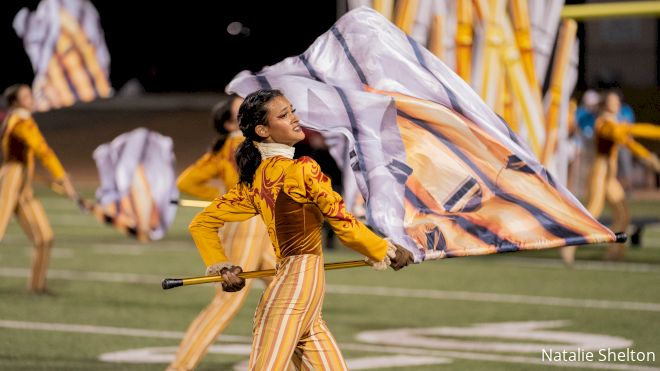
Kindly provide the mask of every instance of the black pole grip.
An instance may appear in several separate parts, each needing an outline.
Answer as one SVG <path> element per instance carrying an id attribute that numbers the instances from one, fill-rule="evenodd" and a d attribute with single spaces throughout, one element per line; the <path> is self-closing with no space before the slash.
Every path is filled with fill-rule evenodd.
<path id="1" fill-rule="evenodd" d="M 162 281 L 161 285 L 164 290 L 170 289 L 176 287 L 183 286 L 183 281 L 184 280 L 180 279 L 167 278 Z"/>
<path id="2" fill-rule="evenodd" d="M 615 232 L 616 239 L 615 243 L 622 243 L 626 242 L 628 237 L 626 233 L 624 232 L 617 232 L 616 234 Z"/>

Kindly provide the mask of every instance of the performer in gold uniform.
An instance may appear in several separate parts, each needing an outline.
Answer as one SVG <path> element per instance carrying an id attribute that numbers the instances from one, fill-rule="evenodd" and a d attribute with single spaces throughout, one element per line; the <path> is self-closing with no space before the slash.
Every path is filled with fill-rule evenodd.
<path id="1" fill-rule="evenodd" d="M 625 231 L 630 222 L 630 211 L 626 201 L 624 188 L 617 177 L 618 155 L 620 144 L 627 135 L 622 130 L 627 124 L 618 122 L 617 114 L 620 109 L 620 101 L 612 94 L 605 94 L 602 111 L 594 124 L 596 157 L 593 164 L 589 182 L 589 196 L 586 208 L 595 217 L 599 217 L 604 209 L 605 199 L 609 202 L 612 208 L 613 223 L 610 228 L 615 231 Z M 608 250 L 607 257 L 611 259 L 621 259 L 625 245 L 613 244 Z"/>
<path id="2" fill-rule="evenodd" d="M 346 210 L 341 196 L 332 190 L 330 180 L 324 175 L 316 162 L 307 156 L 294 161 L 292 145 L 304 138 L 304 133 L 290 103 L 278 90 L 260 90 L 247 96 L 238 113 L 240 127 L 246 139 L 240 146 L 236 156 L 239 167 L 240 183 L 196 216 L 189 227 L 192 236 L 207 267 L 207 274 L 221 274 L 224 279 L 222 286 L 225 291 L 237 291 L 243 288 L 245 281 L 237 276 L 243 269 L 231 262 L 216 233 L 227 222 L 243 221 L 259 214 L 266 225 L 277 259 L 277 274 L 263 294 L 254 317 L 252 353 L 249 364 L 249 370 L 285 370 L 291 365 L 297 369 L 316 370 L 346 370 L 346 365 L 334 339 L 321 316 L 324 293 L 324 277 L 321 232 L 323 217 L 327 219 L 342 243 L 366 256 L 374 266 L 385 269 L 388 265 L 397 270 L 413 261 L 412 253 L 376 235 Z"/>
<path id="3" fill-rule="evenodd" d="M 177 184 L 179 190 L 202 199 L 211 200 L 223 194 L 218 187 L 213 185 L 212 181 L 221 181 L 220 187 L 225 190 L 233 188 L 238 182 L 239 176 L 235 156 L 238 146 L 243 142 L 244 138 L 239 129 L 237 117 L 239 107 L 242 101 L 240 97 L 232 95 L 229 99 L 218 104 L 213 110 L 212 116 L 215 129 L 219 134 L 212 148 L 178 177 Z M 168 371 L 194 370 L 210 347 L 239 311 L 248 295 L 251 282 L 246 282 L 246 289 L 237 292 L 229 293 L 218 288 L 212 301 L 197 317 L 189 327 L 178 349 L 175 359 L 168 367 Z M 227 223 L 220 236 L 232 260 L 247 270 L 270 269 L 275 268 L 275 258 L 268 234 L 262 220 L 256 217 L 240 223 Z M 264 279 L 267 286 L 273 278 L 268 277 Z"/>
<path id="4" fill-rule="evenodd" d="M 0 241 L 4 237 L 11 215 L 15 214 L 20 225 L 33 244 L 32 265 L 28 288 L 33 293 L 46 293 L 46 276 L 53 239 L 53 233 L 41 203 L 34 197 L 32 185 L 34 170 L 34 156 L 38 158 L 53 178 L 70 198 L 77 199 L 76 193 L 60 162 L 43 137 L 31 113 L 33 106 L 33 99 L 30 86 L 20 84 L 11 86 L 5 90 L 4 95 L 10 110 L 1 128 L 3 162 L 0 171 Z"/>
<path id="5" fill-rule="evenodd" d="M 611 205 L 613 219 L 611 229 L 617 232 L 624 232 L 630 223 L 631 217 L 624 188 L 617 178 L 618 152 L 621 147 L 627 147 L 643 164 L 657 172 L 660 171 L 660 162 L 657 157 L 634 140 L 633 135 L 656 137 L 657 129 L 643 125 L 620 122 L 617 115 L 621 108 L 620 98 L 616 92 L 611 91 L 606 93 L 601 101 L 601 112 L 595 123 L 594 132 L 594 141 L 596 157 L 593 163 L 589 181 L 589 194 L 586 208 L 596 218 L 600 216 L 603 211 L 606 201 Z M 611 260 L 622 260 L 625 249 L 625 244 L 613 244 L 608 248 L 605 258 Z M 562 249 L 561 254 L 565 263 L 573 264 L 576 246 L 570 246 Z"/>

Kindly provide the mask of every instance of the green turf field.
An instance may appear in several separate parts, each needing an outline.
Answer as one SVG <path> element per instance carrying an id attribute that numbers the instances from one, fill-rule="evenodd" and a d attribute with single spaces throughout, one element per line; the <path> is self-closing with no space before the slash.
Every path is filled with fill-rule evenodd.
<path id="1" fill-rule="evenodd" d="M 324 316 L 353 369 L 426 370 L 538 370 L 557 364 L 542 360 L 542 351 L 581 348 L 594 352 L 595 361 L 555 369 L 660 369 L 660 361 L 600 362 L 599 348 L 660 354 L 660 226 L 645 231 L 643 248 L 629 250 L 624 263 L 601 262 L 602 247 L 580 247 L 577 265 L 570 269 L 563 268 L 555 250 L 429 262 L 396 272 L 376 272 L 366 267 L 328 272 Z M 44 204 L 57 237 L 49 272 L 49 285 L 56 296 L 28 296 L 25 289 L 30 250 L 27 239 L 13 220 L 0 249 L 0 370 L 163 370 L 185 328 L 214 294 L 211 286 L 186 287 L 163 292 L 159 286 L 160 278 L 199 275 L 205 270 L 185 227 L 197 210 L 180 208 L 176 221 L 165 240 L 143 245 L 98 224 L 92 217 L 80 214 L 71 202 L 42 189 L 38 194 Z M 248 358 L 252 317 L 262 286 L 254 289 L 242 311 L 202 363 L 200 370 L 233 370 Z M 659 216 L 660 202 L 633 202 L 633 216 Z M 326 261 L 350 260 L 357 257 L 341 246 L 326 254 Z"/>

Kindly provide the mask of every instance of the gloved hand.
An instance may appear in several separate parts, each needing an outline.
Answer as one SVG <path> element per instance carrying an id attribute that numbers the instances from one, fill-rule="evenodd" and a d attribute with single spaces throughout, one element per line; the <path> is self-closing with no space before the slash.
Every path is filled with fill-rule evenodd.
<path id="1" fill-rule="evenodd" d="M 650 154 L 647 158 L 643 158 L 642 161 L 645 165 L 657 173 L 660 173 L 660 161 L 655 153 L 650 153 Z"/>
<path id="2" fill-rule="evenodd" d="M 55 181 L 55 184 L 62 189 L 63 194 L 73 200 L 78 201 L 78 194 L 72 184 L 68 176 L 66 174 L 65 176 Z"/>
<path id="3" fill-rule="evenodd" d="M 244 288 L 246 282 L 244 278 L 238 277 L 238 274 L 242 272 L 242 268 L 240 266 L 236 266 L 230 263 L 220 263 L 212 265 L 207 268 L 206 275 L 218 275 L 222 276 L 223 280 L 221 284 L 223 291 L 228 292 L 234 292 L 239 291 Z"/>
<path id="4" fill-rule="evenodd" d="M 391 262 L 390 265 L 395 271 L 399 270 L 414 262 L 414 256 L 410 251 L 403 247 L 397 244 L 392 244 L 396 247 L 393 251 L 388 248 L 388 256 Z"/>
<path id="5" fill-rule="evenodd" d="M 414 256 L 410 251 L 399 245 L 394 243 L 388 238 L 386 239 L 388 245 L 386 255 L 382 261 L 377 262 L 369 258 L 365 258 L 365 261 L 373 267 L 376 270 L 382 271 L 387 269 L 387 267 L 392 267 L 396 272 L 409 264 L 414 262 Z"/>

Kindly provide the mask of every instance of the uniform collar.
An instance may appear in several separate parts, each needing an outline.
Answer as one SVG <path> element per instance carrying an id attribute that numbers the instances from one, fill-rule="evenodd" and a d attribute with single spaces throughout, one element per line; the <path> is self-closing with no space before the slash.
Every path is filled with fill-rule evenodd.
<path id="1" fill-rule="evenodd" d="M 15 114 L 24 119 L 27 119 L 31 117 L 31 112 L 24 108 L 18 107 L 13 109 L 12 108 L 12 113 Z"/>
<path id="2" fill-rule="evenodd" d="M 257 147 L 261 154 L 262 160 L 272 157 L 277 156 L 282 156 L 286 158 L 293 159 L 295 148 L 291 146 L 285 144 L 275 143 L 267 143 L 255 142 L 256 147 Z"/>

